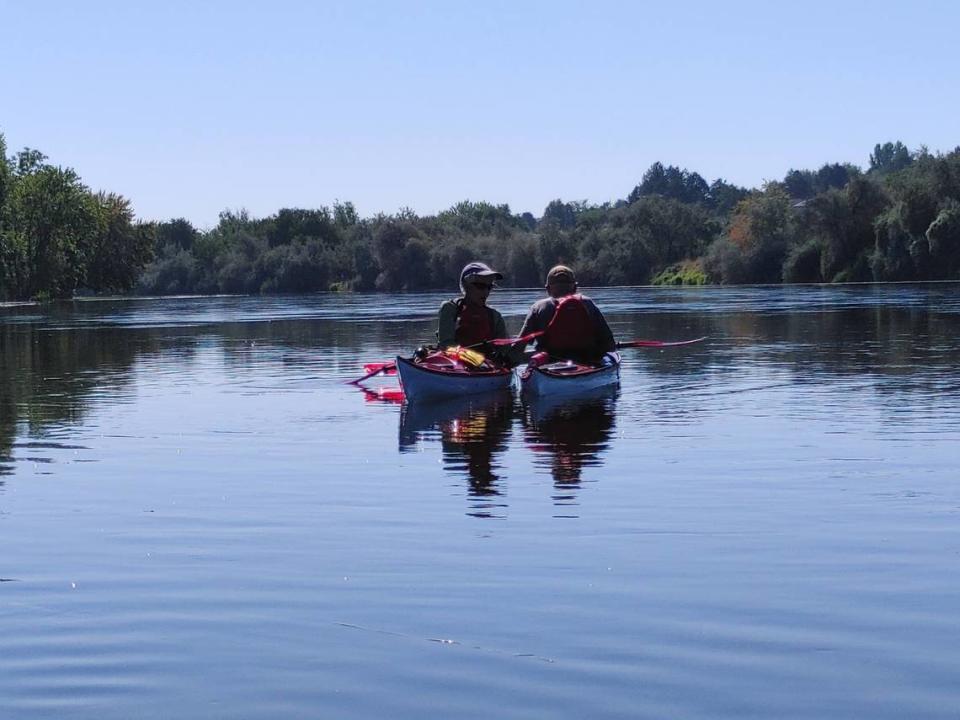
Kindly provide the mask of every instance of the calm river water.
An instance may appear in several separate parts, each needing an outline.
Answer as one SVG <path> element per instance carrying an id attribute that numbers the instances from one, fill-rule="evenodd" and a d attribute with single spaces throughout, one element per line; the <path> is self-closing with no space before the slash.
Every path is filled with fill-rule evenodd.
<path id="1" fill-rule="evenodd" d="M 592 292 L 620 339 L 710 337 L 704 344 L 667 350 L 627 350 L 620 390 L 569 404 L 489 398 L 408 407 L 380 400 L 342 382 L 362 374 L 361 365 L 429 341 L 441 294 L 130 300 L 0 308 L 0 718 L 954 718 L 960 709 L 960 286 L 933 285 L 718 289 L 617 289 Z M 515 332 L 536 290 L 496 292 L 492 300 Z"/>

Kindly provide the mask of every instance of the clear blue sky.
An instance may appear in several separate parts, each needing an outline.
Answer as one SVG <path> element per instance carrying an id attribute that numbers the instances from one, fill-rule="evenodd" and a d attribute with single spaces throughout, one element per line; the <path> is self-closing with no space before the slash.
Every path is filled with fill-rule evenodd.
<path id="1" fill-rule="evenodd" d="M 624 197 L 656 159 L 751 187 L 795 169 L 837 161 L 866 165 L 873 145 L 890 139 L 945 152 L 960 144 L 960 2 L 560 2 L 199 2 L 0 2 L 0 126 L 11 152 L 30 145 L 77 171 L 89 186 L 127 195 L 142 219 L 188 218 L 200 227 L 212 225 L 223 208 L 245 208 L 258 217 L 285 207 L 318 207 L 338 199 L 353 201 L 363 217 L 408 206 L 423 215 L 465 199 L 484 200 L 539 215 L 550 199 L 605 201 Z"/>

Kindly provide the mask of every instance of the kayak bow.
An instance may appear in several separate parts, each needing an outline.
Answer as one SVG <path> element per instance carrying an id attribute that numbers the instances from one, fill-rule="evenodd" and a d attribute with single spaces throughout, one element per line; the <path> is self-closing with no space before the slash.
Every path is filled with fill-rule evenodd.
<path id="1" fill-rule="evenodd" d="M 430 353 L 424 359 L 396 357 L 396 366 L 405 395 L 408 401 L 426 398 L 448 397 L 501 391 L 511 386 L 514 374 L 511 369 L 485 363 L 479 367 L 473 367 L 462 360 L 444 353 Z"/>

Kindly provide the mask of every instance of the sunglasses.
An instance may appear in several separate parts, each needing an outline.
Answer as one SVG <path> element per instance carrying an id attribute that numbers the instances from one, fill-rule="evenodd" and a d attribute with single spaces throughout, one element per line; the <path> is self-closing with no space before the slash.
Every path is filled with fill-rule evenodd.
<path id="1" fill-rule="evenodd" d="M 494 286 L 493 283 L 488 283 L 475 281 L 467 283 L 467 284 L 475 288 L 481 289 L 485 289 L 489 291 L 493 289 Z"/>

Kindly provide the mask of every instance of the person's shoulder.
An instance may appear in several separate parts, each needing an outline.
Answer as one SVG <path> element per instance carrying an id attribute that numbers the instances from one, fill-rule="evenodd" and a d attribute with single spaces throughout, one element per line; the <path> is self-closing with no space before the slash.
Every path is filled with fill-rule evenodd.
<path id="1" fill-rule="evenodd" d="M 544 309 L 554 307 L 556 304 L 556 300 L 550 296 L 536 301 L 531 305 L 530 312 L 538 312 Z"/>
<path id="2" fill-rule="evenodd" d="M 460 305 L 461 298 L 454 298 L 445 301 L 441 304 L 440 308 L 440 312 L 452 310 L 457 310 Z"/>

